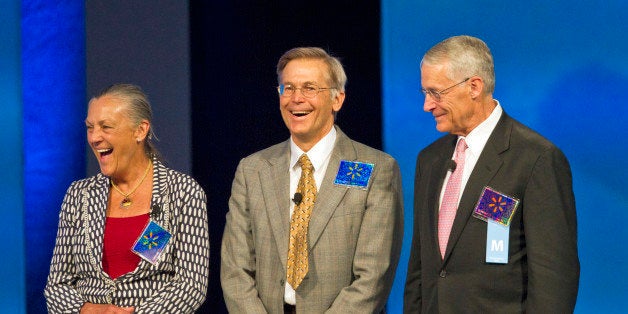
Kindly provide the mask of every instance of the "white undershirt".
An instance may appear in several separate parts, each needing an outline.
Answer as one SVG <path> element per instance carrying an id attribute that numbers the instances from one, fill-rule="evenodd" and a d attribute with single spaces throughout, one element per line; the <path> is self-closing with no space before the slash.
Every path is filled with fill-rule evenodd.
<path id="1" fill-rule="evenodd" d="M 458 141 L 462 138 L 464 138 L 468 147 L 465 153 L 465 162 L 461 181 L 460 196 L 461 196 L 472 172 L 489 138 L 496 126 L 503 112 L 502 108 L 496 99 L 497 105 L 493 110 L 489 117 L 472 130 L 466 137 L 459 136 Z M 452 172 L 448 171 L 441 190 L 439 204 L 441 204 L 444 194 L 446 185 Z M 455 159 L 455 149 L 451 159 Z M 461 201 L 459 196 L 458 203 Z"/>
<path id="2" fill-rule="evenodd" d="M 289 169 L 290 175 L 290 192 L 289 197 L 292 199 L 297 189 L 298 182 L 301 175 L 301 167 L 298 163 L 298 159 L 302 154 L 306 153 L 313 165 L 314 170 L 313 174 L 317 189 L 319 192 L 326 171 L 335 142 L 337 134 L 334 126 L 318 143 L 316 143 L 307 153 L 300 149 L 295 143 L 291 137 L 290 142 L 291 151 L 290 156 L 290 165 Z M 284 301 L 289 304 L 296 305 L 296 300 L 295 291 L 286 280 L 285 287 Z M 291 200 L 289 210 L 291 217 L 294 210 L 294 204 Z M 286 256 L 289 253 L 285 252 Z"/>

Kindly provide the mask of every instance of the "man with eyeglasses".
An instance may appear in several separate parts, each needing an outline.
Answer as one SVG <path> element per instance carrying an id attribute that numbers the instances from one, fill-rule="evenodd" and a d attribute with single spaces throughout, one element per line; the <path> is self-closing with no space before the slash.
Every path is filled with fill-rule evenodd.
<path id="1" fill-rule="evenodd" d="M 279 109 L 291 136 L 288 140 L 242 159 L 235 174 L 226 222 L 221 253 L 221 280 L 225 302 L 230 313 L 377 313 L 382 312 L 391 289 L 400 253 L 403 230 L 403 209 L 400 172 L 397 162 L 389 155 L 349 139 L 334 123 L 335 114 L 341 109 L 345 96 L 346 75 L 340 62 L 320 48 L 304 47 L 286 51 L 277 64 Z"/>
<path id="2" fill-rule="evenodd" d="M 579 269 L 575 204 L 570 167 L 564 154 L 545 138 L 507 115 L 492 95 L 495 85 L 493 60 L 490 50 L 482 40 L 468 36 L 455 36 L 438 43 L 425 54 L 421 62 L 421 80 L 425 111 L 434 115 L 437 131 L 448 133 L 421 151 L 416 162 L 413 240 L 408 268 L 404 299 L 404 313 L 571 313 L 574 309 L 578 289 Z"/>

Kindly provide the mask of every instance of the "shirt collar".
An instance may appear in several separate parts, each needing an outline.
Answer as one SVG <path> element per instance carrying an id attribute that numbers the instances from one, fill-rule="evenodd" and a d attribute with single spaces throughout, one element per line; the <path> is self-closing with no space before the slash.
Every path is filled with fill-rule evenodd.
<path id="1" fill-rule="evenodd" d="M 491 134 L 495 128 L 503 112 L 501 107 L 499 101 L 495 100 L 497 104 L 487 119 L 486 119 L 475 128 L 465 137 L 464 137 L 469 150 L 476 156 L 479 156 L 483 149 Z"/>
<path id="2" fill-rule="evenodd" d="M 331 153 L 333 149 L 337 134 L 335 127 L 332 127 L 330 131 L 310 149 L 307 153 L 308 157 L 312 163 L 314 170 L 320 169 L 327 158 Z M 298 167 L 298 160 L 303 153 L 304 155 L 305 152 L 298 147 L 295 143 L 291 136 L 290 141 L 291 154 L 290 159 L 290 168 Z"/>

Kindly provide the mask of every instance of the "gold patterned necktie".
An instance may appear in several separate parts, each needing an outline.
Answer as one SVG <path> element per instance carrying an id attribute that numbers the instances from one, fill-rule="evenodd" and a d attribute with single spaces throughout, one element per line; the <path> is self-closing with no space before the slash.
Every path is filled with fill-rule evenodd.
<path id="1" fill-rule="evenodd" d="M 288 255 L 287 268 L 287 280 L 295 291 L 304 278 L 308 271 L 308 250 L 307 235 L 310 218 L 316 198 L 317 192 L 315 181 L 313 175 L 313 165 L 305 153 L 298 159 L 302 169 L 301 176 L 299 180 L 296 192 L 302 195 L 301 201 L 296 204 L 290 222 L 290 234 Z"/>

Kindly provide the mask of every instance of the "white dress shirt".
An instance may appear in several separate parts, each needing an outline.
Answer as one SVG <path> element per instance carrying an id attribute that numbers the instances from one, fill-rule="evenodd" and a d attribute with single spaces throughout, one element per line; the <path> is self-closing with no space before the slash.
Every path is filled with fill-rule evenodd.
<path id="1" fill-rule="evenodd" d="M 493 110 L 489 117 L 472 130 L 466 137 L 458 136 L 458 142 L 462 138 L 464 138 L 468 147 L 465 153 L 465 160 L 460 191 L 461 191 L 460 197 L 461 196 L 472 172 L 491 134 L 495 128 L 503 112 L 502 108 L 496 99 L 497 105 Z M 448 171 L 441 190 L 439 204 L 441 203 L 444 195 L 446 185 L 452 172 Z M 455 150 L 452 156 L 452 160 L 455 159 Z M 459 196 L 458 203 L 461 201 Z"/>
<path id="2" fill-rule="evenodd" d="M 326 171 L 335 142 L 337 133 L 333 126 L 327 135 L 326 135 L 308 151 L 305 152 L 296 145 L 292 138 L 290 140 L 291 149 L 290 162 L 290 192 L 289 197 L 292 198 L 296 191 L 301 174 L 301 167 L 298 163 L 298 160 L 302 154 L 306 153 L 312 164 L 314 169 L 314 178 L 317 189 L 319 192 Z M 295 291 L 286 280 L 285 287 L 284 301 L 289 304 L 296 305 L 296 300 Z M 291 200 L 289 211 L 291 217 L 294 210 L 294 204 Z"/>

